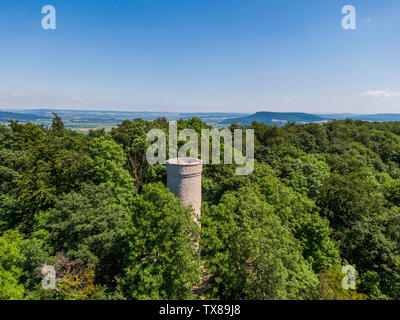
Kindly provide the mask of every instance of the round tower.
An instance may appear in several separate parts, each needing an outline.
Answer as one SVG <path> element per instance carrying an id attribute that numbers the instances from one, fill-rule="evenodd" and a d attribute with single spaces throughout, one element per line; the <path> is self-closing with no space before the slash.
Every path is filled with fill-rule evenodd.
<path id="1" fill-rule="evenodd" d="M 193 158 L 174 158 L 166 161 L 167 177 L 167 187 L 173 194 L 179 198 L 182 203 L 187 206 L 192 206 L 196 215 L 194 218 L 198 224 L 201 211 L 201 184 L 202 162 L 201 160 Z"/>

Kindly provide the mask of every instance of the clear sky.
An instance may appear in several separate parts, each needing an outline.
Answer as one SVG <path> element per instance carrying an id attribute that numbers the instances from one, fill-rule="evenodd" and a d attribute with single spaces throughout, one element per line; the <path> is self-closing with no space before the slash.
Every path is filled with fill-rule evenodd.
<path id="1" fill-rule="evenodd" d="M 400 113 L 400 0 L 118 0 L 0 0 L 0 108 L 56 108 L 198 112 L 218 112 L 296 111 L 326 113 L 352 112 L 359 113 Z M 357 10 L 357 30 L 344 30 L 341 25 L 342 6 L 352 4 Z M 49 4 L 56 8 L 56 30 L 42 30 L 42 7 Z"/>

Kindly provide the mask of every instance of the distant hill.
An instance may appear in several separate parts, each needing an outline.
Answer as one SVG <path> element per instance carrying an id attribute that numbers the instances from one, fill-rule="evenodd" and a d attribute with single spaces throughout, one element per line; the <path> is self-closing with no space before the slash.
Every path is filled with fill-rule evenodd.
<path id="1" fill-rule="evenodd" d="M 306 113 L 279 112 L 257 112 L 257 113 L 244 117 L 227 119 L 223 121 L 224 124 L 231 123 L 237 123 L 240 125 L 250 125 L 254 121 L 260 122 L 265 124 L 282 126 L 288 123 L 293 122 L 300 123 L 319 122 L 330 119 L 328 118 Z"/>
<path id="2" fill-rule="evenodd" d="M 329 114 L 325 115 L 317 115 L 320 116 L 325 116 L 326 118 L 339 120 L 346 119 L 359 120 L 377 122 L 389 122 L 400 121 L 400 114 Z"/>
<path id="3" fill-rule="evenodd" d="M 31 114 L 27 114 L 19 113 L 4 111 L 0 111 L 0 121 L 5 122 L 9 120 L 28 121 L 35 121 L 41 119 L 46 118 L 48 117 Z"/>

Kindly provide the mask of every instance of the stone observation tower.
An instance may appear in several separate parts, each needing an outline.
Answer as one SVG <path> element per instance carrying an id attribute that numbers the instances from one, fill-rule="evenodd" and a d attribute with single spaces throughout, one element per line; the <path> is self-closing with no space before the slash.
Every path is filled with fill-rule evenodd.
<path id="1" fill-rule="evenodd" d="M 173 194 L 179 198 L 182 203 L 187 206 L 192 206 L 196 215 L 194 219 L 198 224 L 201 212 L 201 184 L 202 162 L 201 160 L 193 158 L 174 158 L 166 161 L 167 177 L 167 187 Z"/>

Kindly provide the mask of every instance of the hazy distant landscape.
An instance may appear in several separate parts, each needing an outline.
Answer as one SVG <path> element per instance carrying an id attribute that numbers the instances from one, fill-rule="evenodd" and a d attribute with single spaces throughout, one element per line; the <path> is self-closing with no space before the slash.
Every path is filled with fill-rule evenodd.
<path id="1" fill-rule="evenodd" d="M 227 121 L 232 118 L 246 117 L 250 114 L 234 113 L 183 113 L 159 112 L 137 111 L 139 112 L 119 111 L 71 110 L 62 110 L 39 109 L 35 110 L 0 110 L 0 123 L 5 124 L 10 120 L 17 120 L 21 122 L 30 122 L 47 126 L 51 125 L 53 116 L 53 112 L 62 118 L 65 124 L 66 128 L 82 131 L 87 131 L 90 129 L 103 128 L 107 131 L 121 123 L 125 120 L 131 120 L 139 118 L 146 120 L 152 120 L 165 117 L 168 120 L 189 119 L 193 117 L 197 117 L 210 125 L 221 126 L 223 121 Z"/>
<path id="2" fill-rule="evenodd" d="M 54 112 L 62 118 L 66 127 L 78 131 L 86 132 L 92 129 L 103 128 L 107 131 L 121 123 L 125 120 L 131 120 L 139 118 L 146 120 L 152 120 L 165 117 L 167 120 L 188 119 L 195 117 L 199 118 L 209 125 L 216 127 L 221 127 L 228 126 L 233 123 L 241 125 L 249 125 L 254 121 L 270 125 L 284 126 L 289 123 L 305 124 L 308 123 L 323 123 L 335 120 L 351 119 L 354 120 L 361 120 L 373 122 L 389 122 L 400 121 L 400 114 L 353 114 L 349 113 L 335 114 L 317 114 L 294 112 L 258 112 L 253 114 L 239 113 L 178 113 L 174 112 L 126 111 L 66 110 L 41 109 L 29 110 L 3 110 L 0 110 L 0 124 L 7 125 L 8 121 L 15 120 L 24 123 L 30 122 L 47 126 L 51 125 Z"/>

